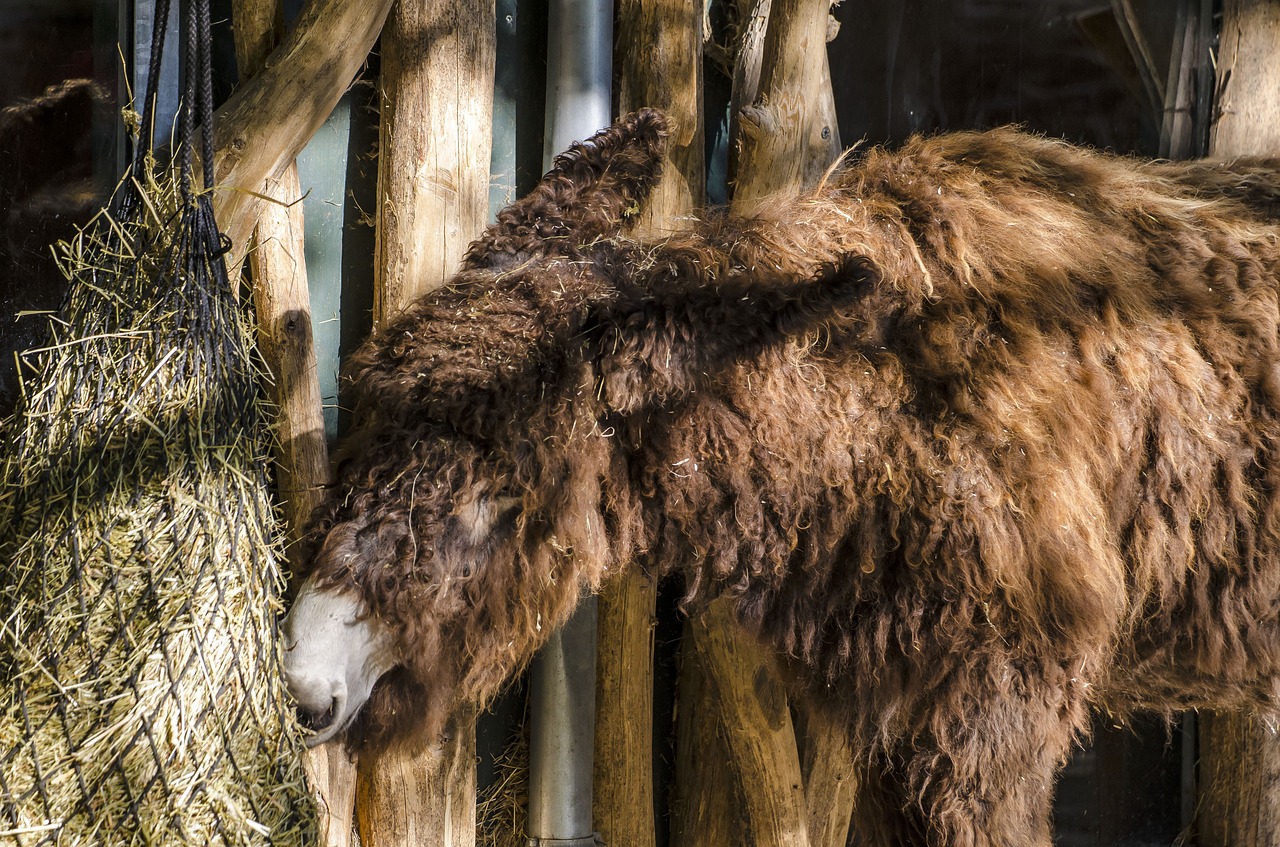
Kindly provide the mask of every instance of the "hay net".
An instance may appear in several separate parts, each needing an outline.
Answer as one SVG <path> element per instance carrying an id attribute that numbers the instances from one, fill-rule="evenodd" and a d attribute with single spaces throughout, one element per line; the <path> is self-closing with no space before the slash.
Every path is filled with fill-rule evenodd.
<path id="1" fill-rule="evenodd" d="M 265 453 L 264 422 L 248 335 L 226 271 L 208 197 L 190 188 L 190 141 L 194 102 L 207 129 L 213 108 L 187 78 L 180 161 L 158 172 L 149 157 L 148 114 L 133 166 L 106 209 L 60 252 L 72 288 L 46 347 L 26 354 L 24 398 L 1 434 L 7 446 L 0 481 L 0 845 L 240 845 L 313 843 L 315 814 L 301 772 L 301 736 L 281 680 L 276 625 L 281 584 Z M 207 0 L 188 17 L 207 26 Z M 151 79 L 156 79 L 161 44 L 155 43 Z M 159 0 L 156 20 L 167 20 L 167 0 Z M 206 131 L 204 162 L 213 161 Z"/>

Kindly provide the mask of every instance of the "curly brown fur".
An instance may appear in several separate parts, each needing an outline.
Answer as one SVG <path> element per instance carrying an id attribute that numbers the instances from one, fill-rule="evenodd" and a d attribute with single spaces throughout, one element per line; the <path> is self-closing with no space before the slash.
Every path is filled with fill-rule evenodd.
<path id="1" fill-rule="evenodd" d="M 727 594 L 744 624 L 788 659 L 801 693 L 842 718 L 868 772 L 857 814 L 870 844 L 1049 845 L 1051 782 L 1092 709 L 1249 708 L 1276 712 L 1280 669 L 1280 349 L 1280 230 L 1269 217 L 1280 182 L 1280 161 L 1146 165 L 1007 130 L 914 139 L 898 152 L 874 151 L 806 197 L 774 199 L 747 217 L 710 216 L 694 232 L 653 245 L 630 240 L 618 228 L 656 174 L 660 115 L 632 116 L 574 154 L 525 205 L 516 204 L 478 244 L 457 280 L 368 341 L 349 372 L 359 399 L 358 431 L 345 449 L 339 491 L 314 528 L 315 570 L 326 583 L 357 586 L 374 616 L 395 628 L 409 658 L 405 669 L 379 686 L 354 739 L 379 744 L 436 733 L 453 703 L 490 697 L 590 589 L 626 567 L 682 575 L 689 608 Z M 613 155 L 624 156 L 626 179 L 613 183 Z"/>

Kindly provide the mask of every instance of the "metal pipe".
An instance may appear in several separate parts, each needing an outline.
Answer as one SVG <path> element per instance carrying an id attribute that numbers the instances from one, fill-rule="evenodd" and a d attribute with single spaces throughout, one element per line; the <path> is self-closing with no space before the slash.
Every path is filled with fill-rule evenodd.
<path id="1" fill-rule="evenodd" d="M 583 140 L 612 122 L 612 54 L 613 0 L 551 0 L 548 17 L 547 96 L 544 151 L 544 164 L 549 168 L 553 157 L 575 141 Z"/>
<path id="2" fill-rule="evenodd" d="M 531 725 L 528 829 L 529 847 L 590 847 L 599 843 L 592 826 L 592 799 L 597 615 L 595 597 L 588 599 L 565 626 L 551 638 L 534 663 L 531 680 Z M 544 138 L 544 169 L 549 169 L 554 156 L 573 142 L 586 139 L 612 121 L 612 0 L 553 0 L 549 5 L 547 102 Z"/>
<path id="3" fill-rule="evenodd" d="M 595 679 L 597 623 L 595 598 L 589 598 L 562 629 L 555 633 L 539 655 L 531 679 L 530 783 L 528 817 L 528 842 L 531 847 L 595 845 L 592 814 L 592 775 L 595 709 Z"/>

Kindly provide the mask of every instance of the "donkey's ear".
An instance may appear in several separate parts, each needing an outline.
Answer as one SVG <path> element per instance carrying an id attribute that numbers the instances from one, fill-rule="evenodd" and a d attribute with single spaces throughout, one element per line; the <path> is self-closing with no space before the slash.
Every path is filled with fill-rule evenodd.
<path id="1" fill-rule="evenodd" d="M 668 119 L 659 111 L 647 109 L 629 114 L 587 140 L 576 144 L 556 158 L 553 166 L 531 193 L 498 214 L 496 222 L 470 247 L 463 266 L 471 268 L 504 267 L 534 256 L 571 253 L 574 249 L 616 233 L 638 217 L 639 209 L 661 174 L 663 153 L 668 132 Z"/>
<path id="2" fill-rule="evenodd" d="M 732 277 L 718 284 L 695 280 L 696 268 L 654 282 L 630 299 L 625 295 L 604 314 L 598 363 L 601 394 L 609 410 L 627 415 L 649 405 L 659 405 L 696 391 L 700 383 L 729 364 L 750 358 L 770 346 L 815 331 L 835 318 L 838 310 L 867 295 L 881 280 L 880 272 L 868 257 L 845 255 L 805 279 L 757 275 Z"/>

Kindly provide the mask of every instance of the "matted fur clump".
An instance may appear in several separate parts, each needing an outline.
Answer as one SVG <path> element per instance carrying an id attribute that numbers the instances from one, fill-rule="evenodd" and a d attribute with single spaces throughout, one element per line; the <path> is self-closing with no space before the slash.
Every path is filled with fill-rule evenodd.
<path id="1" fill-rule="evenodd" d="M 0 484 L 0 842 L 18 847 L 140 847 L 144 845 L 302 845 L 315 841 L 314 810 L 301 770 L 302 738 L 281 680 L 276 624 L 282 583 L 266 472 L 265 435 L 247 334 L 226 274 L 208 265 L 219 245 L 196 243 L 202 230 L 184 209 L 174 176 L 159 182 L 135 171 L 124 216 L 103 212 L 62 252 L 72 292 L 47 347 L 28 354 L 25 391 L 16 415 L 3 424 L 5 451 Z"/>
<path id="2" fill-rule="evenodd" d="M 787 659 L 800 693 L 842 721 L 865 770 L 856 807 L 861 838 L 882 845 L 1050 845 L 1051 785 L 1073 742 L 1087 731 L 1089 710 L 1257 709 L 1275 715 L 1280 700 L 1280 194 L 1280 161 L 1150 165 L 1008 130 L 914 139 L 897 152 L 873 150 L 804 197 L 774 199 L 747 216 L 710 215 L 691 232 L 648 244 L 624 234 L 658 172 L 665 119 L 642 111 L 569 151 L 531 195 L 507 210 L 471 250 L 459 276 L 374 335 L 350 363 L 357 427 L 342 451 L 338 485 L 311 532 L 312 580 L 304 591 L 351 598 L 398 664 L 364 703 L 344 703 L 352 745 L 429 741 L 458 702 L 489 698 L 573 609 L 582 593 L 628 567 L 682 577 L 690 609 L 727 595 L 743 624 Z M 295 679 L 328 679 L 325 665 L 293 669 Z M 359 657 L 313 650 L 338 667 Z"/>

